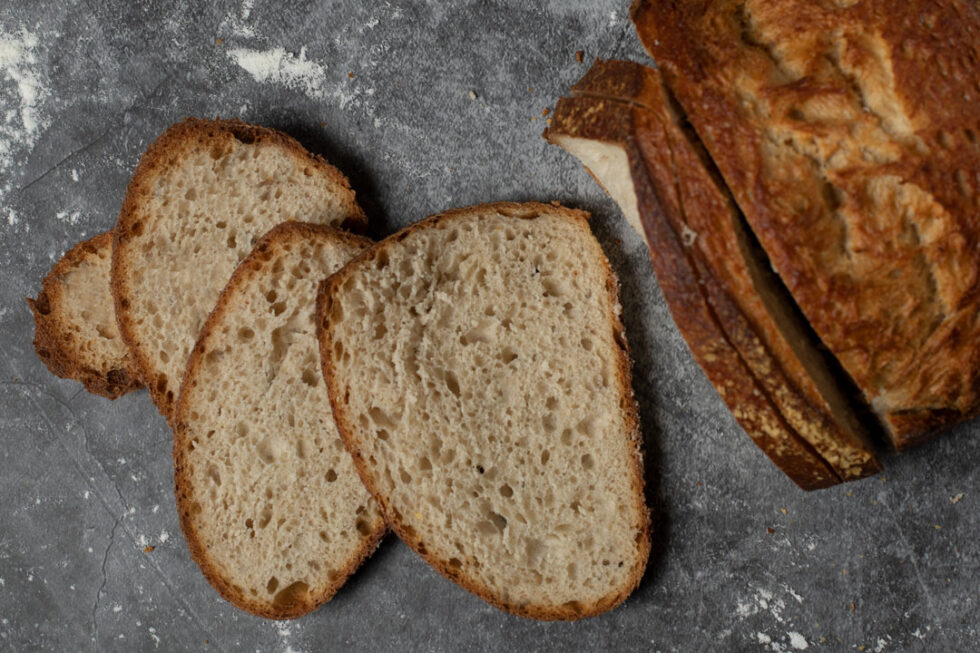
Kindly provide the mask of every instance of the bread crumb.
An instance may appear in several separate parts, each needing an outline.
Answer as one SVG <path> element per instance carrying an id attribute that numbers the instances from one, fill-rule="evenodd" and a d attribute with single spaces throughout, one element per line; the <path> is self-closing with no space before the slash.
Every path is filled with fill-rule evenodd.
<path id="1" fill-rule="evenodd" d="M 321 127 L 326 127 L 326 123 L 325 121 L 321 121 L 320 124 Z"/>
<path id="2" fill-rule="evenodd" d="M 143 547 L 143 552 L 145 553 L 149 553 L 154 551 L 156 546 L 150 545 Z"/>
<path id="3" fill-rule="evenodd" d="M 348 75 L 349 79 L 353 79 L 355 76 L 353 72 L 349 72 Z"/>
<path id="4" fill-rule="evenodd" d="M 477 94 L 474 90 L 470 90 L 469 92 L 469 96 L 471 100 L 475 100 L 479 99 Z"/>
<path id="5" fill-rule="evenodd" d="M 941 525 L 937 524 L 935 525 L 934 526 L 935 530 L 941 530 Z"/>
<path id="6" fill-rule="evenodd" d="M 787 509 L 784 507 L 780 509 L 782 514 L 785 515 L 788 513 Z"/>
<path id="7" fill-rule="evenodd" d="M 219 37 L 217 38 L 216 39 L 216 44 L 220 46 L 221 45 L 223 44 L 223 39 Z"/>
<path id="8" fill-rule="evenodd" d="M 546 117 L 550 112 L 550 108 L 549 107 L 545 107 L 542 111 L 542 117 Z"/>
<path id="9" fill-rule="evenodd" d="M 532 116 L 531 118 L 531 122 L 536 122 L 538 120 L 537 116 Z"/>
<path id="10" fill-rule="evenodd" d="M 576 61 L 581 64 L 584 60 L 584 51 L 582 50 L 577 50 L 575 54 Z"/>
<path id="11" fill-rule="evenodd" d="M 950 498 L 950 502 L 954 504 L 958 503 L 959 501 L 963 499 L 964 495 L 964 493 L 960 493 L 956 495 L 951 497 Z"/>
<path id="12" fill-rule="evenodd" d="M 774 534 L 775 530 L 771 527 L 767 527 L 766 530 L 769 535 Z"/>
<path id="13" fill-rule="evenodd" d="M 856 607 L 854 602 L 851 602 L 850 605 L 850 610 L 852 613 L 855 612 Z"/>

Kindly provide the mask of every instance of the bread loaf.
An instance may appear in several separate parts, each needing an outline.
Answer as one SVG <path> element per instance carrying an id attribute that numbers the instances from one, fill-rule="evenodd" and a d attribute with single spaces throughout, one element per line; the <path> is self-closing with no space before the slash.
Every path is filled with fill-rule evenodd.
<path id="1" fill-rule="evenodd" d="M 188 356 L 200 329 L 237 264 L 247 255 L 262 234 L 281 222 L 295 220 L 334 225 L 364 222 L 364 217 L 343 174 L 282 133 L 236 121 L 188 119 L 169 128 L 145 152 L 128 188 L 114 234 L 112 287 L 120 330 L 156 405 L 169 420 Z"/>
<path id="2" fill-rule="evenodd" d="M 140 387 L 128 350 L 118 331 L 109 286 L 112 240 L 112 232 L 105 232 L 75 245 L 54 266 L 42 282 L 42 288 L 36 299 L 28 299 L 35 321 L 34 346 L 39 357 L 54 375 L 81 382 L 89 392 L 113 399 Z"/>
<path id="3" fill-rule="evenodd" d="M 977 256 L 980 158 L 976 79 L 980 78 L 980 4 L 969 0 L 808 2 L 789 0 L 728 0 L 655 2 L 639 0 L 631 10 L 640 37 L 655 59 L 775 268 L 819 337 L 840 361 L 889 430 L 894 444 L 901 449 L 980 411 L 980 260 Z"/>
<path id="4" fill-rule="evenodd" d="M 639 582 L 650 550 L 649 519 L 643 493 L 640 434 L 631 387 L 627 346 L 619 315 L 618 284 L 582 212 L 550 205 L 501 203 L 454 210 L 427 219 L 383 240 L 322 284 L 318 301 L 318 327 L 322 362 L 336 421 L 361 475 L 397 534 L 440 572 L 500 608 L 528 617 L 547 619 L 575 619 L 596 614 L 620 604 Z"/>
<path id="5" fill-rule="evenodd" d="M 318 281 L 335 271 L 370 242 L 325 226 L 290 222 L 272 229 L 236 270 L 203 329 L 188 363 L 177 407 L 174 451 L 177 506 L 190 551 L 212 585 L 230 602 L 257 615 L 281 619 L 301 616 L 330 598 L 375 547 L 386 529 L 376 505 L 360 481 L 335 427 L 320 370 L 314 327 L 314 308 Z"/>
<path id="6" fill-rule="evenodd" d="M 762 257 L 722 183 L 714 175 L 697 142 L 674 109 L 655 69 L 626 61 L 597 61 L 583 79 L 572 88 L 572 97 L 560 99 L 545 138 L 578 157 L 621 206 L 630 223 L 646 238 L 657 276 L 676 323 L 702 368 L 752 440 L 800 487 L 810 490 L 866 476 L 880 470 L 853 409 L 839 388 L 815 338 Z"/>

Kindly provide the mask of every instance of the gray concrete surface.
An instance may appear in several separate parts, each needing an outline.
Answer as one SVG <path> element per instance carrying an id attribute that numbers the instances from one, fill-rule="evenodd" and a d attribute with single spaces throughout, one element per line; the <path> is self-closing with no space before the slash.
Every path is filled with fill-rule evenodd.
<path id="1" fill-rule="evenodd" d="M 690 357 L 663 304 L 643 247 L 614 206 L 577 163 L 542 140 L 543 114 L 597 56 L 647 60 L 629 23 L 625 1 L 521 2 L 129 2 L 1 0 L 0 16 L 0 650 L 433 651 L 490 650 L 976 651 L 978 611 L 978 424 L 969 424 L 914 452 L 885 458 L 886 474 L 856 484 L 805 495 L 780 474 L 741 432 Z M 33 323 L 23 297 L 35 294 L 47 269 L 72 243 L 113 226 L 126 184 L 142 150 L 167 125 L 187 115 L 236 117 L 284 129 L 346 171 L 380 235 L 445 208 L 490 200 L 556 199 L 594 212 L 594 229 L 623 282 L 626 325 L 635 357 L 635 388 L 641 404 L 656 517 L 656 545 L 643 585 L 621 608 L 581 623 L 535 623 L 501 613 L 437 575 L 406 547 L 391 537 L 331 603 L 297 622 L 270 622 L 243 614 L 217 597 L 188 556 L 175 514 L 168 429 L 142 391 L 109 403 L 49 374 L 32 352 Z M 270 71 L 255 64 L 278 59 L 282 65 Z"/>

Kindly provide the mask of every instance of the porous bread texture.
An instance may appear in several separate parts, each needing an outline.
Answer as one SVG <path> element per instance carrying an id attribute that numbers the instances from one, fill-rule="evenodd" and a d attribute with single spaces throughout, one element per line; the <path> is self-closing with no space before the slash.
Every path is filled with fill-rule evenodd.
<path id="1" fill-rule="evenodd" d="M 386 529 L 376 504 L 361 483 L 334 424 L 320 371 L 314 325 L 314 310 L 318 281 L 335 271 L 371 242 L 324 226 L 289 222 L 270 231 L 238 268 L 208 320 L 190 357 L 177 408 L 174 451 L 177 506 L 190 551 L 212 585 L 229 601 L 253 614 L 279 619 L 301 616 L 329 599 L 375 547 Z"/>
<path id="2" fill-rule="evenodd" d="M 811 325 L 864 394 L 900 450 L 923 441 L 940 429 L 980 414 L 980 260 L 977 256 L 980 158 L 976 79 L 980 78 L 980 3 L 968 0 L 945 0 L 800 2 L 795 0 L 728 0 L 657 2 L 637 0 L 631 10 L 637 31 L 708 150 L 771 261 Z"/>
<path id="3" fill-rule="evenodd" d="M 112 239 L 112 232 L 105 232 L 77 244 L 56 263 L 42 282 L 42 289 L 36 299 L 27 299 L 35 319 L 34 346 L 39 357 L 54 375 L 81 382 L 89 392 L 114 399 L 141 386 L 133 367 L 129 352 L 118 331 L 109 285 Z"/>
<path id="4" fill-rule="evenodd" d="M 367 486 L 372 490 L 394 531 L 440 572 L 496 606 L 522 616 L 544 619 L 575 619 L 596 614 L 620 604 L 640 581 L 649 552 L 649 513 L 644 501 L 639 426 L 631 387 L 627 346 L 619 315 L 618 284 L 582 212 L 551 205 L 500 203 L 461 209 L 431 217 L 384 240 L 325 282 L 318 298 L 318 328 L 324 373 L 338 426 Z"/>
<path id="5" fill-rule="evenodd" d="M 169 128 L 146 150 L 129 186 L 115 231 L 112 271 L 112 287 L 120 329 L 156 405 L 169 421 L 189 352 L 228 278 L 264 233 L 281 222 L 294 220 L 331 225 L 362 223 L 365 219 L 344 176 L 322 159 L 304 150 L 294 139 L 275 131 L 237 121 L 188 119 Z"/>

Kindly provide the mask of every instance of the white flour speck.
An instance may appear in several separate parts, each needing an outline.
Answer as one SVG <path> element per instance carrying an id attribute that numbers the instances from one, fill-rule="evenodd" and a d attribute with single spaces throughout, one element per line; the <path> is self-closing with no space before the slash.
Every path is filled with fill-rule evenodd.
<path id="1" fill-rule="evenodd" d="M 148 544 L 148 540 L 145 535 L 140 535 L 138 536 L 137 541 L 138 546 L 142 548 L 147 546 Z"/>
<path id="2" fill-rule="evenodd" d="M 879 637 L 876 642 L 875 653 L 882 653 L 884 650 L 887 643 L 885 639 Z"/>
<path id="3" fill-rule="evenodd" d="M 787 587 L 788 592 L 797 602 L 802 604 L 804 600 L 802 596 L 798 594 L 791 588 Z"/>
<path id="4" fill-rule="evenodd" d="M 19 221 L 18 215 L 13 209 L 9 209 L 7 216 L 7 221 L 10 226 L 15 226 Z"/>
<path id="5" fill-rule="evenodd" d="M 43 84 L 37 54 L 39 40 L 37 35 L 22 29 L 15 33 L 7 33 L 0 27 L 0 77 L 14 87 L 15 92 L 8 91 L 7 84 L 0 85 L 5 91 L 0 93 L 0 169 L 5 172 L 14 161 L 24 159 L 23 155 L 33 148 L 40 130 L 47 125 L 48 119 L 40 113 L 41 102 L 48 96 L 48 91 Z"/>
<path id="6" fill-rule="evenodd" d="M 292 89 L 300 90 L 313 99 L 323 99 L 324 95 L 323 89 L 324 67 L 315 61 L 306 59 L 305 47 L 301 48 L 298 56 L 279 47 L 263 51 L 244 48 L 236 48 L 229 50 L 228 55 L 238 66 L 245 70 L 258 82 L 263 83 L 268 82 L 282 85 Z"/>
<path id="7" fill-rule="evenodd" d="M 76 225 L 79 221 L 81 217 L 80 213 L 76 211 L 61 211 L 56 214 L 56 218 L 60 221 L 67 224 L 72 225 Z"/>
<path id="8" fill-rule="evenodd" d="M 808 647 L 808 643 L 804 636 L 796 632 L 788 632 L 787 635 L 789 638 L 790 645 L 796 650 L 806 650 Z"/>
<path id="9" fill-rule="evenodd" d="M 0 586 L 5 586 L 5 581 L 1 576 L 0 579 Z"/>
<path id="10" fill-rule="evenodd" d="M 165 543 L 169 540 L 170 534 L 166 531 L 162 531 L 159 536 L 159 540 L 161 543 Z"/>
<path id="11" fill-rule="evenodd" d="M 122 611 L 122 606 L 118 604 L 114 604 L 112 609 L 113 613 L 118 613 Z"/>
<path id="12" fill-rule="evenodd" d="M 158 505 L 154 505 L 151 510 L 152 513 L 157 513 L 159 509 L 159 505 L 157 504 Z"/>
<path id="13" fill-rule="evenodd" d="M 760 644 L 768 644 L 772 641 L 770 636 L 761 632 L 757 632 L 757 639 Z"/>
<path id="14" fill-rule="evenodd" d="M 78 169 L 72 169 L 71 172 L 71 178 L 73 182 L 78 182 L 79 180 L 79 174 L 77 170 Z"/>

